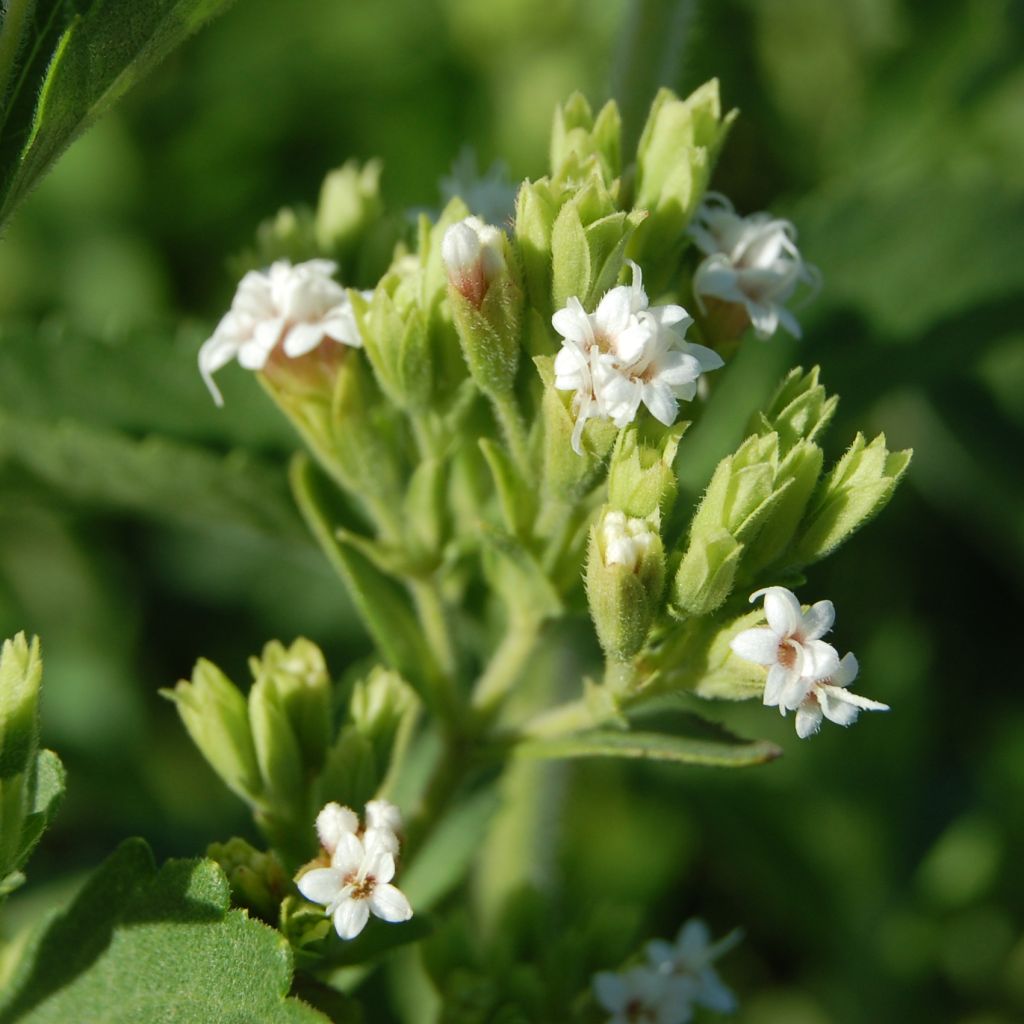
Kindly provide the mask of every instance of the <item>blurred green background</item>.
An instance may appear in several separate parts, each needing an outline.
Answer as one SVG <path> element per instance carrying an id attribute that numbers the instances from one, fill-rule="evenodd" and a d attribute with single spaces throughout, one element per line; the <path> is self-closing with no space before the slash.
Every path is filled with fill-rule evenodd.
<path id="1" fill-rule="evenodd" d="M 824 272 L 823 293 L 802 314 L 805 340 L 747 341 L 722 386 L 724 399 L 680 449 L 685 497 L 698 494 L 715 460 L 739 440 L 737 428 L 790 365 L 818 363 L 843 402 L 830 438 L 837 456 L 856 430 L 886 431 L 891 448 L 915 447 L 915 463 L 891 508 L 851 545 L 812 573 L 801 597 L 836 601 L 836 642 L 860 656 L 862 689 L 894 710 L 801 744 L 787 722 L 756 706 L 710 709 L 738 730 L 782 742 L 787 756 L 766 768 L 731 774 L 590 763 L 573 769 L 564 798 L 561 855 L 550 869 L 574 897 L 620 909 L 640 937 L 669 934 L 691 913 L 748 935 L 722 972 L 742 997 L 741 1024 L 938 1021 L 1007 1024 L 1024 1019 L 1024 704 L 1019 644 L 1024 558 L 1024 5 L 1003 0 L 726 0 L 713 2 L 534 0 L 289 0 L 240 0 L 75 145 L 14 220 L 0 246 L 0 633 L 39 632 L 46 657 L 43 734 L 69 767 L 69 798 L 33 863 L 21 917 L 54 896 L 57 877 L 95 865 L 125 835 L 145 834 L 161 855 L 195 854 L 208 840 L 249 830 L 241 806 L 217 787 L 158 692 L 206 654 L 241 679 L 245 658 L 269 638 L 306 634 L 323 645 L 336 672 L 368 649 L 345 598 L 292 512 L 281 472 L 293 440 L 249 378 L 225 371 L 226 410 L 214 410 L 195 369 L 195 351 L 232 295 L 228 258 L 250 243 L 257 223 L 287 203 L 314 203 L 323 173 L 351 157 L 383 157 L 385 195 L 394 207 L 436 207 L 439 181 L 468 142 L 484 167 L 501 157 L 514 178 L 543 173 L 552 106 L 578 87 L 595 102 L 619 95 L 633 133 L 658 83 L 684 91 L 717 74 L 727 103 L 742 110 L 714 181 L 745 212 L 768 207 L 796 221 L 804 254 Z"/>

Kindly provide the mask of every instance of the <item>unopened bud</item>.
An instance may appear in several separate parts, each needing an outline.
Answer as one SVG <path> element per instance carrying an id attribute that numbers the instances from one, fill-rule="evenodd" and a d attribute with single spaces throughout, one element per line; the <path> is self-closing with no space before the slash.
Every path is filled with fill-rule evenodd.
<path id="1" fill-rule="evenodd" d="M 504 271 L 506 266 L 503 250 L 503 235 L 499 229 L 483 222 L 475 216 L 470 216 L 448 228 L 443 238 L 441 250 L 443 261 L 453 287 L 478 310 L 482 304 L 490 283 Z"/>

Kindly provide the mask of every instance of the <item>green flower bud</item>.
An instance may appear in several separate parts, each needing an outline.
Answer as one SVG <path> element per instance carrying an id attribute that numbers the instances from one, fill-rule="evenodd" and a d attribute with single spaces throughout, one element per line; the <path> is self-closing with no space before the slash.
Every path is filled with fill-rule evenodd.
<path id="1" fill-rule="evenodd" d="M 726 530 L 719 528 L 710 531 L 691 541 L 677 571 L 673 585 L 672 598 L 673 608 L 676 614 L 698 616 L 706 614 L 721 606 L 732 591 L 744 545 Z"/>
<path id="2" fill-rule="evenodd" d="M 665 574 L 665 558 L 660 536 L 649 521 L 628 517 L 618 510 L 607 510 L 591 532 L 586 571 L 586 588 L 590 610 L 601 646 L 608 658 L 618 661 L 627 661 L 642 648 L 659 609 Z"/>
<path id="3" fill-rule="evenodd" d="M 308 778 L 322 767 L 331 736 L 331 684 L 323 654 L 311 641 L 299 637 L 288 649 L 278 641 L 267 642 L 260 658 L 250 658 L 250 668 L 255 682 L 250 694 L 250 706 L 262 690 L 273 691 L 275 703 L 280 706 L 299 751 L 303 775 Z"/>
<path id="4" fill-rule="evenodd" d="M 683 101 L 668 89 L 662 89 L 654 99 L 638 148 L 634 207 L 650 211 L 650 216 L 637 232 L 629 255 L 648 268 L 666 267 L 667 278 L 684 243 L 683 232 L 707 188 L 714 164 L 737 111 L 722 116 L 717 80 L 712 79 Z"/>
<path id="5" fill-rule="evenodd" d="M 515 220 L 515 239 L 524 273 L 524 281 L 530 306 L 537 310 L 545 326 L 549 326 L 553 308 L 551 301 L 551 242 L 555 219 L 568 194 L 565 188 L 545 178 L 535 182 L 525 181 L 517 194 Z"/>
<path id="6" fill-rule="evenodd" d="M 384 209 L 380 193 L 381 160 L 372 160 L 361 166 L 354 160 L 350 160 L 341 167 L 327 174 L 321 188 L 315 219 L 315 236 L 321 252 L 345 254 L 351 251 L 372 223 L 380 218 Z"/>
<path id="7" fill-rule="evenodd" d="M 730 643 L 739 632 L 763 623 L 764 613 L 760 608 L 714 630 L 705 641 L 705 664 L 697 679 L 694 692 L 702 698 L 738 701 L 761 697 L 765 687 L 765 672 L 763 667 L 740 657 L 731 650 Z"/>
<path id="8" fill-rule="evenodd" d="M 828 396 L 823 386 L 818 383 L 819 367 L 814 367 L 806 374 L 797 366 L 786 376 L 763 412 L 755 413 L 748 430 L 762 435 L 774 432 L 779 436 L 780 452 L 784 455 L 802 439 L 810 441 L 816 440 L 826 428 L 834 413 L 838 402 L 838 396 Z"/>
<path id="9" fill-rule="evenodd" d="M 442 240 L 441 253 L 448 276 L 448 295 L 463 354 L 473 380 L 484 393 L 492 397 L 508 396 L 513 390 L 522 342 L 522 291 L 511 270 L 510 254 L 504 233 L 474 217 L 468 217 L 448 228 Z"/>
<path id="10" fill-rule="evenodd" d="M 387 772 L 400 728 L 419 703 L 414 691 L 397 673 L 378 667 L 373 670 L 367 678 L 356 683 L 350 701 L 349 712 L 353 726 L 360 735 L 369 741 L 373 748 L 376 763 L 383 774 Z"/>
<path id="11" fill-rule="evenodd" d="M 911 460 L 912 451 L 889 452 L 883 433 L 867 445 L 863 434 L 858 434 L 850 448 L 835 467 L 820 483 L 813 497 L 794 552 L 794 564 L 801 566 L 821 560 L 876 514 L 887 504 Z"/>
<path id="12" fill-rule="evenodd" d="M 241 692 L 215 665 L 201 658 L 193 670 L 191 681 L 180 680 L 173 690 L 162 690 L 161 694 L 174 701 L 186 730 L 207 761 L 228 787 L 249 804 L 256 804 L 262 796 L 263 788 L 250 726 L 246 702 Z"/>
<path id="13" fill-rule="evenodd" d="M 578 180 L 598 169 L 607 186 L 621 174 L 621 118 L 615 101 L 606 102 L 595 121 L 590 105 L 582 94 L 577 92 L 572 95 L 563 106 L 556 107 L 550 143 L 550 157 L 552 178 L 556 181 Z"/>
<path id="14" fill-rule="evenodd" d="M 608 477 L 609 505 L 631 517 L 645 518 L 657 515 L 663 518 L 668 514 L 674 501 L 678 487 L 677 477 L 672 467 L 679 441 L 690 423 L 683 421 L 668 429 L 657 446 L 649 446 L 642 443 L 638 428 L 632 425 L 619 432 L 610 460 Z"/>
<path id="15" fill-rule="evenodd" d="M 627 244 L 646 216 L 646 211 L 621 212 L 617 209 L 615 198 L 596 176 L 573 195 L 561 208 L 553 223 L 551 240 L 552 277 L 551 296 L 554 309 L 562 308 L 570 297 L 577 297 L 586 309 L 593 308 L 605 292 L 616 284 L 624 261 Z"/>
<path id="16" fill-rule="evenodd" d="M 281 902 L 290 890 L 290 879 L 274 853 L 258 851 L 243 839 L 235 837 L 224 843 L 213 843 L 208 847 L 206 855 L 220 866 L 224 872 L 231 888 L 232 902 L 235 906 L 246 908 L 263 920 L 273 925 L 277 921 Z"/>
<path id="17" fill-rule="evenodd" d="M 309 209 L 301 206 L 296 208 L 284 207 L 272 217 L 261 222 L 257 228 L 255 244 L 228 262 L 233 276 L 240 278 L 249 270 L 264 268 L 281 259 L 286 259 L 293 263 L 300 263 L 319 255 L 313 214 Z"/>
<path id="18" fill-rule="evenodd" d="M 14 638 L 4 641 L 0 661 L 0 781 L 22 774 L 27 770 L 34 759 L 38 746 L 38 702 L 42 671 L 39 640 L 34 637 L 30 645 L 23 633 L 18 633 Z"/>

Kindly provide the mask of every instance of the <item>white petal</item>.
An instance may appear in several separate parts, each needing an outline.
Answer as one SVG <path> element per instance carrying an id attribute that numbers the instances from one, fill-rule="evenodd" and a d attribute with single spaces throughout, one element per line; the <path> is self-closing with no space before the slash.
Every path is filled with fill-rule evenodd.
<path id="1" fill-rule="evenodd" d="M 725 1014 L 734 1012 L 737 1008 L 737 1001 L 735 995 L 724 985 L 714 969 L 709 967 L 700 974 L 698 989 L 693 999 L 702 1005 L 716 1012 Z"/>
<path id="2" fill-rule="evenodd" d="M 772 665 L 777 661 L 779 639 L 776 633 L 770 627 L 757 627 L 739 632 L 730 643 L 730 648 L 741 658 L 765 666 Z"/>
<path id="3" fill-rule="evenodd" d="M 780 693 L 779 706 L 788 710 L 798 709 L 807 696 L 809 691 L 813 685 L 813 680 L 793 672 Z"/>
<path id="4" fill-rule="evenodd" d="M 346 876 L 358 872 L 362 866 L 365 858 L 365 853 L 363 845 L 359 838 L 353 833 L 345 833 L 340 836 L 332 857 L 332 867 L 338 869 Z"/>
<path id="5" fill-rule="evenodd" d="M 615 1014 L 624 1008 L 628 1002 L 631 995 L 622 976 L 616 973 L 608 971 L 603 971 L 594 975 L 592 984 L 596 998 L 603 1008 Z"/>
<path id="6" fill-rule="evenodd" d="M 691 342 L 686 342 L 684 351 L 696 359 L 702 372 L 709 372 L 724 366 L 724 361 L 718 353 L 707 347 Z"/>
<path id="7" fill-rule="evenodd" d="M 777 306 L 748 300 L 745 303 L 751 322 L 754 327 L 756 335 L 763 340 L 771 337 L 776 331 L 778 324 Z"/>
<path id="8" fill-rule="evenodd" d="M 769 624 L 779 637 L 789 637 L 794 634 L 802 620 L 801 607 L 795 595 L 787 589 L 779 586 L 773 586 L 757 593 L 764 593 L 764 607 L 767 620 Z"/>
<path id="9" fill-rule="evenodd" d="M 822 710 L 817 699 L 808 699 L 803 702 L 797 711 L 795 724 L 798 737 L 803 739 L 819 731 L 822 718 Z"/>
<path id="10" fill-rule="evenodd" d="M 555 312 L 552 317 L 552 323 L 555 329 L 560 335 L 584 349 L 593 344 L 593 331 L 589 319 L 578 298 L 570 296 L 564 308 Z"/>
<path id="11" fill-rule="evenodd" d="M 323 327 L 318 321 L 314 323 L 296 323 L 285 334 L 283 345 L 283 352 L 290 358 L 300 357 L 314 350 L 324 340 L 325 334 Z"/>
<path id="12" fill-rule="evenodd" d="M 815 640 L 825 635 L 834 626 L 835 612 L 832 601 L 823 600 L 815 603 L 807 612 L 802 614 L 802 625 L 799 631 L 803 640 Z"/>
<path id="13" fill-rule="evenodd" d="M 769 669 L 763 697 L 763 706 L 779 706 L 786 684 L 795 676 L 780 664 L 774 664 Z"/>
<path id="14" fill-rule="evenodd" d="M 800 675 L 806 677 L 811 681 L 823 680 L 833 675 L 839 669 L 839 655 L 833 646 L 821 640 L 810 640 L 800 645 L 801 656 L 797 668 Z"/>
<path id="15" fill-rule="evenodd" d="M 697 359 L 687 352 L 677 351 L 669 351 L 660 358 L 657 379 L 671 386 L 676 387 L 692 383 L 700 376 L 701 366 Z"/>
<path id="16" fill-rule="evenodd" d="M 347 940 L 355 938 L 364 929 L 369 917 L 369 906 L 365 899 L 354 900 L 348 897 L 339 905 L 334 914 L 334 925 L 337 932 L 340 937 Z"/>
<path id="17" fill-rule="evenodd" d="M 400 890 L 391 884 L 377 884 L 370 899 L 370 908 L 377 917 L 389 922 L 400 922 L 408 920 L 414 915 L 408 900 Z"/>
<path id="18" fill-rule="evenodd" d="M 705 958 L 710 939 L 710 933 L 708 927 L 704 921 L 698 918 L 692 918 L 683 925 L 676 939 L 677 956 L 685 959 L 687 963 L 692 964 L 699 963 Z"/>
<path id="19" fill-rule="evenodd" d="M 394 837 L 390 831 L 380 830 L 369 830 L 364 837 L 364 847 L 366 852 L 361 870 L 363 877 L 371 876 L 379 882 L 385 883 L 390 881 L 394 876 L 395 866 L 392 848 Z"/>
<path id="20" fill-rule="evenodd" d="M 667 972 L 674 968 L 676 960 L 676 945 L 661 939 L 655 939 L 648 942 L 645 947 L 649 962 L 657 969 Z"/>
<path id="21" fill-rule="evenodd" d="M 671 389 L 667 384 L 656 381 L 644 384 L 642 390 L 642 401 L 654 417 L 665 426 L 670 426 L 675 422 L 678 412 L 678 404 L 676 398 Z"/>
<path id="22" fill-rule="evenodd" d="M 890 706 L 867 698 L 844 689 L 826 684 L 820 684 L 818 690 L 824 692 L 829 703 L 841 702 L 863 710 L 882 711 L 891 710 Z"/>
<path id="23" fill-rule="evenodd" d="M 610 338 L 614 338 L 628 327 L 633 313 L 631 288 L 624 286 L 620 286 L 611 289 L 602 297 L 594 314 L 594 324 L 596 329 L 604 333 Z"/>
<path id="24" fill-rule="evenodd" d="M 218 407 L 223 405 L 223 398 L 211 375 L 236 357 L 237 351 L 237 344 L 234 340 L 222 337 L 215 334 L 201 346 L 198 356 L 199 370 Z"/>
<path id="25" fill-rule="evenodd" d="M 307 900 L 327 906 L 336 900 L 344 887 L 344 877 L 343 873 L 333 868 L 315 868 L 302 875 L 296 882 L 299 891 Z"/>

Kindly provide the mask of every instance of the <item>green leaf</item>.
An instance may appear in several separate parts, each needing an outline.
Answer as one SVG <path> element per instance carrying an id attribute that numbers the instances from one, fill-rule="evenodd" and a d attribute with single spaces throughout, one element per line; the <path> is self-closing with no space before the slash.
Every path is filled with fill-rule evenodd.
<path id="1" fill-rule="evenodd" d="M 11 84 L 0 123 L 0 224 L 1 226 L 73 139 L 113 105 L 133 85 L 183 41 L 231 2 L 224 0 L 54 0 L 38 4 L 34 17 L 18 18 L 28 5 L 22 0 L 7 5 L 15 14 L 4 22 L 22 38 L 8 41 L 0 48 L 0 86 L 9 75 Z M 20 53 L 22 63 L 17 67 L 14 56 Z"/>
<path id="2" fill-rule="evenodd" d="M 0 1000 L 0 1024 L 65 1024 L 72 1021 L 94 1024 L 194 1024 L 258 1022 L 262 1024 L 322 1024 L 328 1019 L 297 1000 L 286 998 L 293 970 L 289 946 L 277 932 L 251 919 L 243 911 L 229 910 L 230 889 L 222 870 L 210 860 L 170 860 L 158 871 L 147 846 L 140 840 L 128 840 L 102 865 L 67 909 L 43 922 L 28 944 Z"/>
<path id="3" fill-rule="evenodd" d="M 32 778 L 30 801 L 22 829 L 21 844 L 18 855 L 18 864 L 24 865 L 41 836 L 53 819 L 62 801 L 66 786 L 66 773 L 60 758 L 52 751 L 44 748 L 36 753 L 35 766 Z"/>
<path id="4" fill-rule="evenodd" d="M 723 728 L 694 715 L 677 713 L 673 716 L 679 733 L 607 729 L 597 729 L 557 738 L 527 741 L 516 748 L 518 755 L 531 758 L 558 759 L 589 757 L 609 757 L 654 760 L 682 764 L 721 767 L 743 767 L 767 763 L 783 753 L 777 746 L 765 740 L 747 741 L 735 736 Z M 645 722 L 651 716 L 660 729 L 667 725 L 664 714 L 645 716 L 634 721 Z"/>
<path id="5" fill-rule="evenodd" d="M 528 621 L 538 622 L 560 615 L 563 606 L 557 591 L 551 581 L 528 550 L 513 537 L 485 525 L 482 534 L 485 545 L 485 573 L 493 586 L 502 596 L 513 612 Z"/>
<path id="6" fill-rule="evenodd" d="M 300 539 L 305 535 L 289 501 L 282 471 L 241 451 L 224 456 L 199 446 L 158 437 L 138 439 L 118 431 L 65 421 L 53 423 L 0 412 L 0 456 L 19 464 L 60 493 L 75 501 L 144 513 L 159 520 L 206 526 L 211 524 L 247 528 L 262 535 Z"/>
<path id="7" fill-rule="evenodd" d="M 534 521 L 536 512 L 534 495 L 531 489 L 523 483 L 511 457 L 503 446 L 488 438 L 481 438 L 478 443 L 492 475 L 505 527 L 514 537 L 526 537 Z"/>

